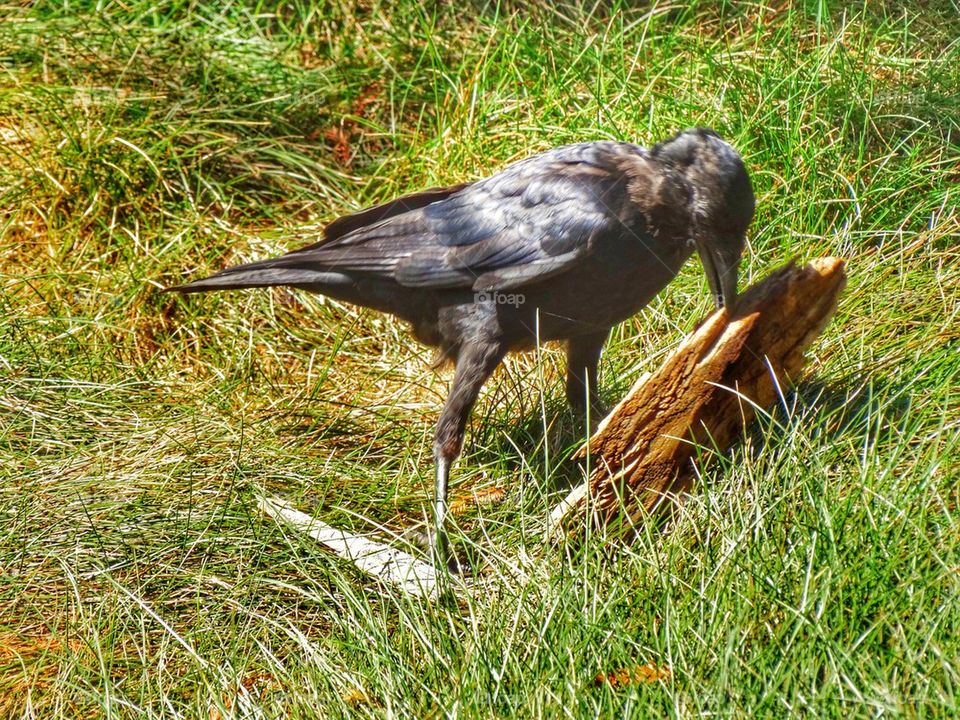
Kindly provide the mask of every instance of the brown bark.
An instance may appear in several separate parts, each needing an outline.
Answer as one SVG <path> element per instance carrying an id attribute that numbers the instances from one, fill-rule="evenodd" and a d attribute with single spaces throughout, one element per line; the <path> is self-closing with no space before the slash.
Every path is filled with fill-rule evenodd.
<path id="1" fill-rule="evenodd" d="M 791 262 L 747 290 L 741 297 L 733 319 L 723 310 L 711 314 L 653 373 L 641 379 L 607 417 L 577 457 L 588 458 L 590 473 L 586 486 L 574 491 L 550 518 L 554 527 L 573 514 L 583 515 L 588 497 L 596 522 L 608 525 L 620 520 L 636 525 L 665 500 L 689 489 L 694 473 L 692 458 L 701 449 L 724 451 L 732 445 L 755 416 L 756 408 L 767 409 L 796 376 L 806 361 L 804 353 L 832 316 L 845 281 L 844 261 L 836 258 L 818 258 L 802 268 Z"/>

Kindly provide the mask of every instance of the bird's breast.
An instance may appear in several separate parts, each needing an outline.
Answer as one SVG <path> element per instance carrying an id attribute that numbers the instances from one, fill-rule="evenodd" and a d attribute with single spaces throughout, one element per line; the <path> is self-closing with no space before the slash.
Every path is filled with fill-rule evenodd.
<path id="1" fill-rule="evenodd" d="M 588 256 L 578 267 L 537 284 L 515 290 L 513 301 L 497 307 L 503 330 L 517 346 L 525 344 L 524 339 L 533 336 L 542 340 L 557 340 L 607 329 L 637 313 L 673 279 L 691 252 L 684 243 L 663 241 L 637 233 Z"/>

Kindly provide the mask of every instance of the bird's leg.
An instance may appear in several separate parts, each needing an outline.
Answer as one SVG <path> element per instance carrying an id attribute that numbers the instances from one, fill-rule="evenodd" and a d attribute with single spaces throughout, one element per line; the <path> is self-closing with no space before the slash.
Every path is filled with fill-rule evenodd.
<path id="1" fill-rule="evenodd" d="M 430 549 L 433 562 L 438 566 L 448 563 L 449 553 L 448 539 L 445 530 L 445 524 L 448 507 L 447 497 L 448 491 L 449 476 L 452 460 L 440 454 L 435 446 L 434 450 L 436 475 L 435 480 L 434 513 L 434 530 L 430 538 Z"/>
<path id="2" fill-rule="evenodd" d="M 498 344 L 491 342 L 479 342 L 475 340 L 462 348 L 456 357 L 456 369 L 450 392 L 437 425 L 433 450 L 436 464 L 436 479 L 434 509 L 434 532 L 431 538 L 431 551 L 435 562 L 457 568 L 456 562 L 451 564 L 445 525 L 450 467 L 461 452 L 466 425 L 475 402 L 483 385 L 496 368 L 506 353 Z"/>
<path id="3" fill-rule="evenodd" d="M 598 364 L 603 346 L 607 339 L 609 331 L 605 330 L 594 334 L 576 336 L 568 341 L 567 358 L 566 394 L 569 405 L 580 415 L 586 419 L 588 404 L 590 424 L 594 426 L 601 420 L 605 413 L 599 398 L 597 375 Z"/>

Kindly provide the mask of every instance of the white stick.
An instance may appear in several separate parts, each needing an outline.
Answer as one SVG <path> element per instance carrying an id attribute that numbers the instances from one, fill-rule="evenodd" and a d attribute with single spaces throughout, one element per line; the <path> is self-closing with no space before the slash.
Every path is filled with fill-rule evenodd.
<path id="1" fill-rule="evenodd" d="M 410 595 L 430 597 L 436 594 L 438 585 L 438 575 L 433 565 L 417 559 L 407 553 L 380 542 L 361 536 L 351 534 L 328 525 L 294 508 L 282 500 L 260 496 L 258 504 L 261 510 L 272 518 L 279 520 L 307 534 L 340 556 L 354 563 L 360 570 L 381 580 L 397 586 Z"/>
<path id="2" fill-rule="evenodd" d="M 557 504 L 551 512 L 547 520 L 545 534 L 547 541 L 556 539 L 563 529 L 563 525 L 568 516 L 574 511 L 583 500 L 589 489 L 589 482 L 585 481 L 570 491 L 563 501 Z"/>

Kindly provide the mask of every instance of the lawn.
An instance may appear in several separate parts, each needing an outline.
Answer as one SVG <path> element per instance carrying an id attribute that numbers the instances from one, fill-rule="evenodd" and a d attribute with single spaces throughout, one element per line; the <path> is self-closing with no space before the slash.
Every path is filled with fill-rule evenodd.
<path id="1" fill-rule="evenodd" d="M 13 718 L 638 717 L 951 717 L 960 713 L 960 79 L 960 8 L 954 2 L 827 2 L 529 3 L 309 2 L 39 2 L 0 3 L 0 514 L 0 716 Z M 713 126 L 744 154 L 759 199 L 741 279 L 749 284 L 793 257 L 844 256 L 850 279 L 833 322 L 811 350 L 809 370 L 734 450 L 703 463 L 701 480 L 674 523 L 627 544 L 589 532 L 558 549 L 542 543 L 546 512 L 582 474 L 569 457 L 583 438 L 564 403 L 562 349 L 550 346 L 507 360 L 480 398 L 454 478 L 455 542 L 478 557 L 477 588 L 430 604 L 380 586 L 257 510 L 258 493 L 273 493 L 329 523 L 364 531 L 404 528 L 425 518 L 432 489 L 431 438 L 450 375 L 392 318 L 296 291 L 273 289 L 178 298 L 161 288 L 313 241 L 332 218 L 407 191 L 482 177 L 537 151 L 569 142 L 616 138 L 648 145 L 689 126 Z M 679 343 L 711 307 L 705 277 L 694 260 L 656 300 L 614 332 L 600 367 L 608 405 Z"/>

